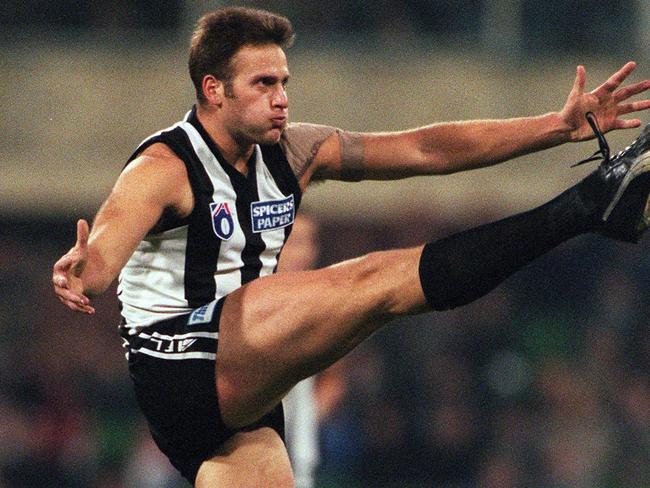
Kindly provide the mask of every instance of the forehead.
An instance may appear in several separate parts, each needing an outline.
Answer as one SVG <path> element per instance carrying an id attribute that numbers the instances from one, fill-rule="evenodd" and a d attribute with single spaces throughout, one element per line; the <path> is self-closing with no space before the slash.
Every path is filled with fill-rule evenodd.
<path id="1" fill-rule="evenodd" d="M 245 45 L 239 49 L 232 59 L 233 72 L 235 77 L 245 77 L 254 76 L 262 73 L 266 75 L 274 75 L 279 77 L 283 77 L 289 74 L 286 56 L 282 48 L 274 44 L 268 44 L 266 45 Z"/>

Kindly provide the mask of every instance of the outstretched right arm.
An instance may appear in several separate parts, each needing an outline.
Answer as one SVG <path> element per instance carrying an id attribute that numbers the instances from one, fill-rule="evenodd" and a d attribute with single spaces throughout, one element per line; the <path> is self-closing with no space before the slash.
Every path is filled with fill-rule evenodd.
<path id="1" fill-rule="evenodd" d="M 184 164 L 167 146 L 156 144 L 146 149 L 139 157 L 130 164 L 120 176 L 108 198 L 97 213 L 91 231 L 86 221 L 80 220 L 77 225 L 77 240 L 74 247 L 54 264 L 52 281 L 57 297 L 72 310 L 89 314 L 95 313 L 88 297 L 103 293 L 117 276 L 139 243 L 167 209 L 183 216 L 190 214 L 193 203 L 192 194 Z"/>
<path id="2" fill-rule="evenodd" d="M 596 117 L 602 131 L 637 127 L 642 123 L 639 118 L 625 119 L 626 115 L 650 109 L 650 99 L 630 101 L 631 97 L 650 90 L 650 79 L 625 86 L 621 86 L 636 67 L 635 62 L 629 62 L 591 92 L 585 92 L 586 74 L 584 67 L 577 67 L 575 81 L 562 109 L 538 116 L 495 120 L 479 120 L 460 122 L 438 123 L 414 129 L 395 132 L 371 133 L 348 133 L 345 137 L 349 141 L 347 158 L 341 137 L 331 136 L 322 142 L 301 182 L 303 189 L 310 179 L 346 179 L 352 175 L 355 179 L 396 179 L 421 175 L 446 174 L 494 165 L 512 158 L 569 142 L 583 141 L 594 136 L 585 114 L 590 112 Z"/>

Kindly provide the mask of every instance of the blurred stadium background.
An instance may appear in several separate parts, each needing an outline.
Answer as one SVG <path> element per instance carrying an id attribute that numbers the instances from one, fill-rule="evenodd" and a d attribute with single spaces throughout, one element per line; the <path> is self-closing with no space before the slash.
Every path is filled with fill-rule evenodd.
<path id="1" fill-rule="evenodd" d="M 133 398 L 117 331 L 118 312 L 112 292 L 97 300 L 98 314 L 91 319 L 70 314 L 54 298 L 49 285 L 51 264 L 74 243 L 74 220 L 94 215 L 131 151 L 145 136 L 178 120 L 194 100 L 186 68 L 187 44 L 194 20 L 205 11 L 230 2 L 153 1 L 7 0 L 0 8 L 0 131 L 0 488 L 177 488 L 189 486 L 177 478 L 152 445 Z M 318 379 L 321 458 L 318 487 L 501 487 L 650 487 L 650 239 L 633 247 L 586 236 L 566 244 L 526 269 L 486 298 L 460 310 L 408 319 L 379 333 Z M 559 109 L 572 85 L 576 63 L 586 64 L 590 89 L 630 58 L 640 62 L 634 80 L 650 77 L 650 3 L 645 0 L 440 0 L 308 2 L 240 2 L 289 15 L 299 35 L 290 53 L 292 119 L 330 124 L 353 130 L 400 129 L 437 121 L 529 115 Z M 494 168 L 455 176 L 420 178 L 398 183 L 322 184 L 309 191 L 305 203 L 321 222 L 322 265 L 369 251 L 429 240 L 539 204 L 581 178 L 590 168 L 569 169 L 569 164 L 595 151 L 594 142 L 557 148 Z M 634 131 L 610 135 L 610 145 L 617 151 L 636 136 Z"/>

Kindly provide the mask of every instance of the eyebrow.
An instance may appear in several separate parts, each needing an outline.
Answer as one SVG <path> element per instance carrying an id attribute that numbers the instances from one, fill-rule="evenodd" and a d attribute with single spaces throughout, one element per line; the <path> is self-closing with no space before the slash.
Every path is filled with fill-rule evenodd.
<path id="1" fill-rule="evenodd" d="M 290 78 L 289 74 L 283 75 L 285 76 L 280 76 L 273 74 L 260 74 L 253 77 L 253 82 L 257 83 L 258 82 L 264 80 L 272 80 L 274 81 L 279 80 L 283 82 L 281 83 L 285 83 L 288 82 Z"/>

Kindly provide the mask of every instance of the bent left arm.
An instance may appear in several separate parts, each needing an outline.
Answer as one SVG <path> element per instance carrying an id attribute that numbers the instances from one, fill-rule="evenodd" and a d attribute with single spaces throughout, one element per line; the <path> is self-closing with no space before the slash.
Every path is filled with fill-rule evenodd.
<path id="1" fill-rule="evenodd" d="M 638 127 L 642 122 L 638 119 L 622 120 L 620 116 L 650 108 L 650 100 L 627 102 L 629 98 L 650 89 L 650 79 L 619 89 L 620 85 L 636 67 L 635 62 L 629 62 L 593 91 L 584 93 L 586 77 L 585 68 L 578 65 L 574 84 L 563 108 L 559 111 L 540 116 L 502 120 L 485 120 L 436 124 L 412 130 L 390 133 L 361 133 L 354 136 L 363 149 L 362 160 L 354 163 L 357 167 L 357 177 L 365 179 L 395 179 L 428 174 L 445 174 L 493 165 L 522 155 L 570 142 L 582 141 L 594 137 L 585 117 L 586 112 L 594 113 L 602 131 Z M 331 136 L 322 146 L 314 161 L 313 179 L 346 178 L 346 162 L 337 138 Z"/>

